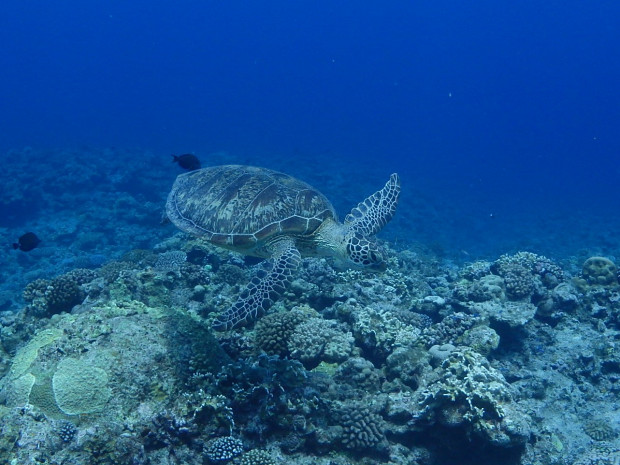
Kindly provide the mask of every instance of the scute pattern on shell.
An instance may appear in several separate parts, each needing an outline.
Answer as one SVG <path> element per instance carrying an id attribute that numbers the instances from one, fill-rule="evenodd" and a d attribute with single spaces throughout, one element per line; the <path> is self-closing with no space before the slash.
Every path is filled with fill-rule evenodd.
<path id="1" fill-rule="evenodd" d="M 326 197 L 309 185 L 288 175 L 263 168 L 235 165 L 227 165 L 207 168 L 179 175 L 168 198 L 166 209 L 168 217 L 184 231 L 206 238 L 216 245 L 242 250 L 250 249 L 277 234 L 311 235 L 326 219 L 336 217 L 333 207 Z"/>

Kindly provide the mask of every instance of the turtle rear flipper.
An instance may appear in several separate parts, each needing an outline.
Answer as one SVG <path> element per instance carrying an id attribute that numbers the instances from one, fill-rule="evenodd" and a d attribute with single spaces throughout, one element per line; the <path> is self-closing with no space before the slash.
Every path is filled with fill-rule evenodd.
<path id="1" fill-rule="evenodd" d="M 395 213 L 399 198 L 400 192 L 400 179 L 397 173 L 394 173 L 383 188 L 373 194 L 357 205 L 345 218 L 344 224 L 348 226 L 355 231 L 367 237 L 373 236 L 381 230 L 391 219 Z"/>
<path id="2" fill-rule="evenodd" d="M 239 325 L 246 324 L 254 320 L 264 313 L 283 292 L 302 260 L 301 256 L 292 239 L 282 239 L 273 244 L 272 265 L 268 271 L 261 270 L 250 282 L 234 304 L 221 315 L 217 317 L 213 324 L 215 330 L 227 330 Z"/>

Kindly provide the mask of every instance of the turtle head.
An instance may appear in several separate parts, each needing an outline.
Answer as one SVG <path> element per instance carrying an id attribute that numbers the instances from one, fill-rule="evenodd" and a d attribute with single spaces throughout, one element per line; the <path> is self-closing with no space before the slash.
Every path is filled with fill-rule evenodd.
<path id="1" fill-rule="evenodd" d="M 376 242 L 366 237 L 358 232 L 352 231 L 351 234 L 348 234 L 345 242 L 345 262 L 349 267 L 367 269 L 377 271 L 382 271 L 386 269 L 386 264 L 384 256 Z"/>

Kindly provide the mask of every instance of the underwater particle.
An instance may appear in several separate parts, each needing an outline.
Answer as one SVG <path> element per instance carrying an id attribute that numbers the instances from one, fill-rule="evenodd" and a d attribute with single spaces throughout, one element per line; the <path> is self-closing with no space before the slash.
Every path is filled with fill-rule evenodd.
<path id="1" fill-rule="evenodd" d="M 302 256 L 327 256 L 346 266 L 378 270 L 385 270 L 386 262 L 374 237 L 391 219 L 395 213 L 400 195 L 400 179 L 395 172 L 383 187 L 353 208 L 343 223 L 339 222 L 334 208 L 325 196 L 309 185 L 288 175 L 264 168 L 236 165 L 226 165 L 206 168 L 178 176 L 167 199 L 166 212 L 168 219 L 183 231 L 205 239 L 214 245 L 250 256 L 271 259 L 270 268 L 261 270 L 248 284 L 235 303 L 216 318 L 213 324 L 215 329 L 226 330 L 254 321 L 263 314 L 285 290 L 302 261 Z"/>
<path id="2" fill-rule="evenodd" d="M 215 438 L 207 442 L 205 446 L 205 455 L 209 460 L 211 462 L 215 463 L 227 461 L 239 455 L 243 452 L 243 444 L 240 439 L 229 436 L 221 437 Z"/>
<path id="3" fill-rule="evenodd" d="M 173 159 L 172 162 L 177 163 L 184 169 L 190 171 L 197 170 L 201 168 L 201 164 L 199 159 L 195 155 L 191 154 L 184 154 L 182 155 L 172 155 Z"/>
<path id="4" fill-rule="evenodd" d="M 27 252 L 32 250 L 36 248 L 42 241 L 37 237 L 35 233 L 31 232 L 27 232 L 18 238 L 17 242 L 12 244 L 13 249 L 18 249 L 22 251 Z"/>
<path id="5" fill-rule="evenodd" d="M 589 284 L 593 285 L 610 286 L 618 283 L 618 270 L 615 264 L 610 259 L 603 257 L 596 256 L 588 258 L 584 263 L 582 270 L 582 276 Z"/>
<path id="6" fill-rule="evenodd" d="M 59 408 L 68 415 L 74 415 L 97 412 L 102 410 L 109 399 L 111 394 L 108 384 L 108 376 L 104 370 L 94 367 L 88 362 L 72 358 L 65 358 L 58 365 L 57 369 L 52 378 L 52 383 L 55 400 Z"/>

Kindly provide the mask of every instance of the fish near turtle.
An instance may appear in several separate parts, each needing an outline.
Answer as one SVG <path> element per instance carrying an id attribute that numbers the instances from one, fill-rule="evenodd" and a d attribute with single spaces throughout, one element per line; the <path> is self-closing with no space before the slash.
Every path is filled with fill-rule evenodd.
<path id="1" fill-rule="evenodd" d="M 253 278 L 234 304 L 216 319 L 213 325 L 218 330 L 229 329 L 253 321 L 268 309 L 285 289 L 304 256 L 330 256 L 341 266 L 378 270 L 385 268 L 385 260 L 373 237 L 393 218 L 399 200 L 400 180 L 396 173 L 392 174 L 384 187 L 361 202 L 346 216 L 344 222 L 339 222 L 334 207 L 324 195 L 306 183 L 285 174 L 264 168 L 239 165 L 225 165 L 205 168 L 179 175 L 168 196 L 166 204 L 166 216 L 181 230 L 207 240 L 215 245 L 247 255 L 271 259 L 271 268 Z"/>
<path id="2" fill-rule="evenodd" d="M 178 156 L 173 154 L 172 156 L 173 158 L 172 163 L 178 163 L 180 167 L 186 170 L 191 171 L 196 170 L 201 168 L 201 164 L 199 159 L 195 155 L 191 154 L 183 154 Z"/>
<path id="3" fill-rule="evenodd" d="M 31 232 L 27 232 L 18 238 L 17 242 L 12 244 L 13 249 L 17 250 L 18 249 L 25 252 L 28 252 L 36 248 L 42 242 L 35 233 Z"/>

